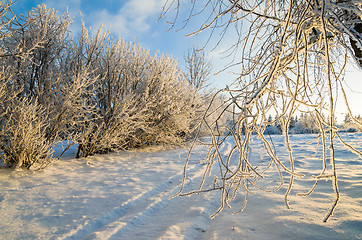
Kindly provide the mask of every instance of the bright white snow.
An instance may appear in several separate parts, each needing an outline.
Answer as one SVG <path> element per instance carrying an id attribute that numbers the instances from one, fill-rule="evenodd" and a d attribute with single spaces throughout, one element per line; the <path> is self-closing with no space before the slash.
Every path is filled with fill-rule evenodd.
<path id="1" fill-rule="evenodd" d="M 12 171 L 0 169 L 0 239 L 362 239 L 362 160 L 338 145 L 336 156 L 339 172 L 339 186 L 341 194 L 341 200 L 332 218 L 326 223 L 322 222 L 333 200 L 333 192 L 330 181 L 321 181 L 314 194 L 308 197 L 296 197 L 296 193 L 309 188 L 314 182 L 309 178 L 302 180 L 296 180 L 296 186 L 290 197 L 291 210 L 286 209 L 283 196 L 286 186 L 276 193 L 267 194 L 260 191 L 255 195 L 249 196 L 247 208 L 237 215 L 231 215 L 243 205 L 242 198 L 231 205 L 236 209 L 225 210 L 212 220 L 208 217 L 218 209 L 220 198 L 220 191 L 186 197 L 168 198 L 178 191 L 183 175 L 183 166 L 188 149 L 161 151 L 154 148 L 140 151 L 121 152 L 105 155 L 98 155 L 84 159 L 74 159 L 75 152 L 74 148 L 61 159 L 43 171 Z M 297 169 L 301 172 L 318 174 L 321 168 L 320 163 L 313 155 L 314 145 L 307 145 L 303 142 L 313 139 L 313 135 L 296 135 L 292 137 Z M 191 158 L 186 188 L 195 189 L 202 175 L 203 165 L 199 163 L 205 155 L 207 149 L 199 145 Z M 361 150 L 362 146 L 362 134 L 348 135 L 348 141 Z M 263 152 L 256 143 L 252 151 L 254 157 Z M 284 145 L 279 137 L 275 137 L 276 147 Z M 230 144 L 226 144 L 223 153 L 227 154 L 230 150 Z"/>

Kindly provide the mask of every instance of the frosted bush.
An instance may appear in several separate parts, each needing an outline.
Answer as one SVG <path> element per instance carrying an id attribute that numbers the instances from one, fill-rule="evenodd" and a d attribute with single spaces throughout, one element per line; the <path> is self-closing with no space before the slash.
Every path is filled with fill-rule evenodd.
<path id="1" fill-rule="evenodd" d="M 3 120 L 1 132 L 1 148 L 2 152 L 1 156 L 4 160 L 5 165 L 8 167 L 24 167 L 28 169 L 33 168 L 31 167 L 38 169 L 46 167 L 50 162 L 53 142 L 47 140 L 46 136 L 47 120 L 44 114 L 45 110 L 43 109 L 34 101 L 34 103 L 29 103 L 24 100 L 13 105 L 12 109 L 8 109 L 7 113 L 2 116 Z"/>
<path id="2" fill-rule="evenodd" d="M 70 129 L 76 125 L 78 121 L 82 121 L 78 115 L 85 115 L 91 108 L 82 97 L 88 93 L 88 87 L 94 81 L 89 76 L 85 67 L 76 72 L 68 71 L 66 59 L 68 51 L 68 46 L 72 40 L 69 35 L 69 25 L 71 21 L 67 13 L 60 17 L 53 9 L 47 9 L 44 4 L 34 9 L 25 17 L 18 17 L 16 21 L 10 21 L 0 30 L 4 33 L 0 39 L 1 48 L 4 52 L 0 60 L 4 67 L 3 72 L 6 76 L 6 80 L 1 81 L 1 88 L 5 90 L 8 97 L 7 99 L 0 98 L 2 107 L 2 152 L 6 165 L 30 168 L 36 165 L 36 168 L 42 168 L 50 163 L 53 144 L 74 134 L 74 129 Z"/>
<path id="3" fill-rule="evenodd" d="M 78 157 L 107 152 L 118 149 L 124 149 L 140 147 L 156 144 L 180 144 L 193 130 L 197 118 L 198 108 L 203 104 L 196 90 L 184 83 L 183 75 L 178 68 L 175 61 L 159 54 L 151 55 L 148 51 L 133 43 L 127 43 L 119 39 L 115 42 L 105 33 L 100 29 L 94 36 L 83 26 L 82 35 L 74 48 L 84 52 L 78 55 L 77 62 L 82 62 L 86 68 L 89 64 L 91 75 L 96 79 L 92 87 L 93 95 L 89 95 L 88 102 L 92 103 L 95 107 L 93 115 L 89 116 L 83 125 L 79 127 L 79 133 L 74 140 L 79 143 Z"/>

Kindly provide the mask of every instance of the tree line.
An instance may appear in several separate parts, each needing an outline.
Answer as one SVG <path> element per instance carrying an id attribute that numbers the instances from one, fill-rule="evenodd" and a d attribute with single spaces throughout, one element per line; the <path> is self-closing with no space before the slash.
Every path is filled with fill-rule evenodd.
<path id="1" fill-rule="evenodd" d="M 310 114 L 305 113 L 301 113 L 299 117 L 297 115 L 291 116 L 289 124 L 289 132 L 292 134 L 310 134 L 308 133 L 315 134 L 320 133 L 319 129 L 317 126 L 317 120 Z M 340 132 L 358 132 L 362 131 L 361 127 L 353 122 L 349 114 L 345 114 L 345 119 L 344 117 L 343 123 L 338 126 Z M 274 118 L 269 114 L 267 125 L 265 132 L 268 134 L 282 134 L 282 129 L 280 121 L 275 116 Z M 362 120 L 362 117 L 359 115 L 354 117 L 356 119 L 360 121 Z"/>

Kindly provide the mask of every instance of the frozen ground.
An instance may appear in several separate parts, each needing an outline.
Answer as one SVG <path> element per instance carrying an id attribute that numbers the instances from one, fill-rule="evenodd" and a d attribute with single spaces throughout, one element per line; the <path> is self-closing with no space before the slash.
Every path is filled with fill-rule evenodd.
<path id="1" fill-rule="evenodd" d="M 336 153 L 339 172 L 341 199 L 335 213 L 327 223 L 322 222 L 333 200 L 330 181 L 320 182 L 315 193 L 308 197 L 296 197 L 295 194 L 310 187 L 313 182 L 309 179 L 296 181 L 296 189 L 290 196 L 292 210 L 287 210 L 284 204 L 283 189 L 279 192 L 267 195 L 260 191 L 249 197 L 246 209 L 237 215 L 232 215 L 232 210 L 227 209 L 212 220 L 208 217 L 218 209 L 220 198 L 219 191 L 188 197 L 168 198 L 178 190 L 182 179 L 182 171 L 187 149 L 160 151 L 153 149 L 93 156 L 86 159 L 73 159 L 75 149 L 46 169 L 38 172 L 0 170 L 0 239 L 362 239 L 362 160 L 339 146 Z M 312 139 L 311 135 L 297 135 L 292 138 L 297 167 L 300 172 L 319 174 L 320 163 L 313 155 L 314 145 L 304 145 L 303 141 Z M 202 175 L 203 165 L 199 163 L 207 150 L 200 146 L 193 154 L 186 186 L 194 189 Z M 353 143 L 362 150 L 362 134 L 348 135 L 348 141 Z M 254 157 L 262 152 L 259 144 L 253 148 Z M 276 136 L 275 143 L 277 148 L 283 145 Z M 233 206 L 243 205 L 241 200 L 235 202 Z M 226 144 L 224 152 L 231 148 Z"/>

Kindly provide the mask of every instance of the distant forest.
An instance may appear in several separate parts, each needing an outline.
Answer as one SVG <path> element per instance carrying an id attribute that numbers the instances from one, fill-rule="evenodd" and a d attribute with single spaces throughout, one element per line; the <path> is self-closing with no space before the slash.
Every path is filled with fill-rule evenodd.
<path id="1" fill-rule="evenodd" d="M 319 129 L 318 129 L 316 120 L 312 116 L 308 114 L 302 114 L 298 117 L 299 116 L 292 116 L 289 125 L 289 132 L 292 134 L 306 134 L 310 133 L 312 134 L 319 133 Z M 343 123 L 339 125 L 339 132 L 362 132 L 362 128 L 357 125 L 353 123 L 352 119 L 346 113 Z M 264 133 L 271 134 L 282 134 L 282 130 L 281 125 L 279 120 L 274 118 L 270 114 L 269 116 L 267 126 Z M 362 120 L 362 118 L 359 114 L 359 116 L 355 116 L 355 119 Z"/>

